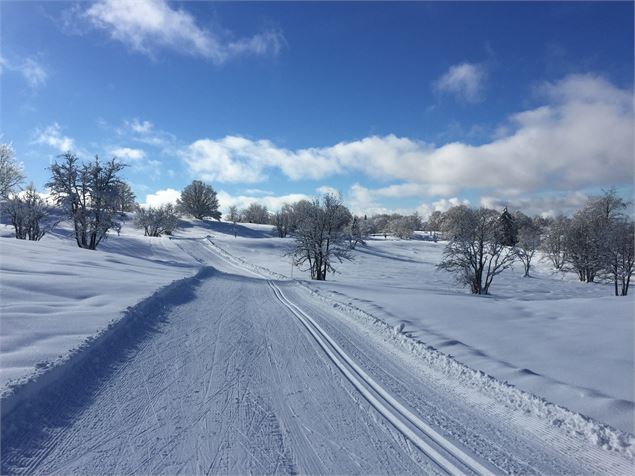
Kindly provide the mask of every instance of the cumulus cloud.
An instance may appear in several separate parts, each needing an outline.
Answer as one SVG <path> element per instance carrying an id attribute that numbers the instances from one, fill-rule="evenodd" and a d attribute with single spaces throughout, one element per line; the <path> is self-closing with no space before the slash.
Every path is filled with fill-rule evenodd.
<path id="1" fill-rule="evenodd" d="M 277 211 L 285 204 L 290 204 L 300 200 L 309 200 L 312 198 L 304 194 L 296 193 L 277 196 L 271 195 L 266 196 L 252 195 L 234 195 L 222 190 L 217 195 L 220 207 L 224 214 L 231 205 L 238 207 L 239 210 L 247 207 L 252 203 L 256 202 L 267 207 L 269 211 Z"/>
<path id="2" fill-rule="evenodd" d="M 439 78 L 434 84 L 434 88 L 441 92 L 451 94 L 462 100 L 472 103 L 480 102 L 483 98 L 484 83 L 486 76 L 485 70 L 482 65 L 467 62 L 451 66 L 448 71 Z"/>
<path id="3" fill-rule="evenodd" d="M 75 146 L 75 140 L 62 134 L 61 129 L 58 123 L 55 123 L 42 130 L 37 130 L 35 134 L 35 143 L 47 145 L 56 149 L 61 152 L 65 152 L 73 150 Z"/>
<path id="4" fill-rule="evenodd" d="M 351 172 L 361 172 L 370 177 L 382 180 L 403 180 L 405 184 L 388 187 L 382 192 L 385 196 L 431 195 L 450 196 L 465 190 L 478 190 L 493 194 L 517 195 L 548 190 L 569 191 L 592 187 L 633 183 L 633 91 L 620 89 L 601 77 L 589 75 L 575 75 L 557 82 L 542 84 L 541 91 L 547 104 L 509 116 L 504 133 L 482 145 L 454 142 L 438 146 L 394 135 L 368 137 L 327 147 L 290 150 L 278 147 L 269 140 L 254 140 L 232 135 L 221 139 L 201 139 L 181 150 L 181 156 L 192 173 L 207 180 L 234 182 L 258 182 L 266 180 L 269 169 L 277 169 L 292 180 L 308 179 L 320 180 L 326 177 Z"/>
<path id="5" fill-rule="evenodd" d="M 31 88 L 36 89 L 44 85 L 48 77 L 48 74 L 44 68 L 39 62 L 32 58 L 27 58 L 21 61 L 9 61 L 5 58 L 0 56 L 0 74 L 5 70 L 21 74 L 27 83 Z"/>
<path id="6" fill-rule="evenodd" d="M 176 200 L 180 198 L 180 192 L 171 188 L 166 188 L 168 189 L 159 190 L 152 194 L 146 195 L 145 203 L 142 204 L 142 206 L 149 206 L 156 207 L 161 206 L 167 204 L 176 204 Z"/>
<path id="7" fill-rule="evenodd" d="M 75 20 L 87 19 L 92 26 L 108 32 L 113 39 L 123 43 L 135 51 L 151 55 L 159 48 L 168 48 L 181 53 L 199 56 L 220 64 L 235 56 L 248 54 L 259 55 L 274 55 L 279 52 L 285 40 L 280 31 L 264 31 L 251 37 L 234 40 L 228 40 L 215 31 L 200 27 L 193 16 L 185 10 L 172 8 L 166 0 L 99 0 L 84 10 L 72 12 Z"/>
<path id="8" fill-rule="evenodd" d="M 145 152 L 140 149 L 131 148 L 127 147 L 121 147 L 119 148 L 115 148 L 110 151 L 111 155 L 121 159 L 125 159 L 133 161 L 138 161 L 145 158 Z"/>

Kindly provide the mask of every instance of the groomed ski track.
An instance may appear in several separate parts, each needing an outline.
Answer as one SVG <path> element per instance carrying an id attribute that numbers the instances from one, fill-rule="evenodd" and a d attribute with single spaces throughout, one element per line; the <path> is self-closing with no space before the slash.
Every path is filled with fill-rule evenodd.
<path id="1" fill-rule="evenodd" d="M 633 461 L 566 435 L 537 418 L 503 408 L 454 382 L 447 382 L 334 307 L 329 307 L 292 282 L 276 281 L 232 258 L 207 240 L 182 239 L 173 241 L 209 269 L 189 281 L 189 291 L 133 317 L 130 325 L 122 326 L 78 363 L 2 419 L 2 473 L 31 474 L 262 474 L 277 473 L 340 474 L 465 474 L 520 473 L 629 474 Z"/>

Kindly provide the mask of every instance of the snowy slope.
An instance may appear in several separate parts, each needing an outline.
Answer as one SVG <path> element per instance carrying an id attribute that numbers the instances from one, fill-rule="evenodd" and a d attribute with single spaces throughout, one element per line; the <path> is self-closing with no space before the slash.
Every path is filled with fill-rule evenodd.
<path id="1" fill-rule="evenodd" d="M 159 288 L 173 281 L 196 273 L 199 265 L 164 238 L 145 238 L 132 229 L 120 236 L 112 236 L 96 251 L 82 250 L 61 230 L 62 235 L 45 236 L 41 242 L 30 242 L 11 238 L 4 226 L 3 235 L 0 239 L 0 392 L 7 393 L 9 386 L 25 381 L 68 358 L 70 352 L 105 329 L 111 322 L 121 318 L 128 307 L 136 304 Z"/>
<path id="2" fill-rule="evenodd" d="M 615 299 L 606 285 L 585 285 L 550 273 L 545 265 L 537 266 L 533 278 L 523 278 L 517 270 L 495 280 L 490 297 L 473 297 L 456 285 L 451 276 L 433 270 L 442 253 L 443 243 L 390 240 L 370 240 L 368 247 L 357 249 L 354 260 L 338 266 L 341 273 L 330 277 L 326 283 L 303 281 L 328 308 L 302 298 L 302 293 L 290 292 L 294 299 L 318 316 L 338 301 L 350 310 L 359 309 L 364 337 L 369 343 L 388 328 L 375 325 L 375 317 L 403 333 L 388 332 L 408 349 L 418 339 L 426 344 L 419 351 L 414 346 L 404 364 L 411 367 L 418 361 L 425 367 L 442 357 L 429 358 L 427 344 L 472 367 L 560 405 L 633 433 L 633 297 Z M 163 309 L 162 292 L 150 296 L 169 282 L 194 275 L 203 266 L 212 266 L 226 275 L 234 275 L 243 259 L 257 276 L 307 278 L 307 274 L 291 267 L 289 258 L 284 255 L 292 241 L 273 237 L 270 226 L 187 221 L 174 238 L 145 238 L 127 224 L 120 236 L 112 236 L 95 252 L 78 249 L 64 230 L 35 244 L 0 236 L 1 297 L 0 362 L 2 391 L 7 393 L 7 384 L 31 379 L 40 374 L 52 375 L 49 367 L 69 359 L 79 347 L 87 353 L 92 347 L 85 342 L 99 334 L 108 337 L 110 321 L 132 318 L 141 311 L 126 309 L 146 299 L 151 309 Z M 632 453 L 632 440 L 615 440 L 614 432 L 565 412 L 567 431 L 608 447 Z M 555 426 L 563 426 L 561 411 L 513 393 L 503 385 L 503 393 L 496 391 L 498 402 L 507 399 L 506 406 L 546 418 Z M 477 386 L 499 388 L 476 375 Z M 195 283 L 185 280 L 174 289 L 187 289 Z M 414 370 L 410 368 L 399 379 L 407 381 Z M 344 323 L 339 313 L 329 322 Z M 452 363 L 450 372 L 466 372 Z M 329 327 L 334 334 L 340 332 L 339 324 Z M 215 300 L 206 307 L 213 311 L 219 302 Z M 358 339 L 357 349 L 368 345 Z M 201 242 L 211 245 L 201 248 Z"/>
<path id="3" fill-rule="evenodd" d="M 490 297 L 475 297 L 456 284 L 452 275 L 434 270 L 440 260 L 444 244 L 418 240 L 370 240 L 367 247 L 359 247 L 354 253 L 354 260 L 336 266 L 340 274 L 330 275 L 325 283 L 308 282 L 310 286 L 332 299 L 359 307 L 395 327 L 403 325 L 406 333 L 452 356 L 466 364 L 549 400 L 627 431 L 634 432 L 634 317 L 635 300 L 633 296 L 615 298 L 609 285 L 578 283 L 574 276 L 553 274 L 546 263 L 537 261 L 530 278 L 523 278 L 521 269 L 511 270 L 495 279 Z M 284 255 L 291 245 L 291 239 L 238 237 L 215 231 L 213 224 L 209 232 L 191 229 L 183 236 L 201 236 L 209 233 L 219 245 L 238 257 L 286 276 L 308 279 L 307 273 L 291 268 L 290 259 Z M 267 234 L 272 227 L 260 225 L 245 225 Z"/>
<path id="4" fill-rule="evenodd" d="M 631 439 L 589 442 L 585 433 L 568 432 L 540 414 L 520 411 L 498 402 L 495 395 L 468 384 L 469 370 L 448 378 L 438 365 L 418 358 L 405 347 L 395 345 L 375 327 L 329 304 L 292 281 L 272 281 L 253 265 L 244 265 L 204 239 L 175 239 L 174 244 L 206 267 L 193 278 L 183 280 L 152 298 L 95 345 L 90 355 L 2 420 L 2 470 L 6 473 L 142 473 L 161 474 L 194 473 L 423 474 L 521 473 L 630 474 L 633 464 Z M 617 433 L 595 426 L 597 436 L 615 438 Z M 569 419 L 565 411 L 553 414 Z M 586 429 L 582 418 L 578 430 Z"/>

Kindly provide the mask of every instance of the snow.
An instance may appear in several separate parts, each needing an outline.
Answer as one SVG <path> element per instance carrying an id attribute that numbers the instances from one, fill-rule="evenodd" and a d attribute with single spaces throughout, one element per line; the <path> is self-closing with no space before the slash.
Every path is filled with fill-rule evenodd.
<path id="1" fill-rule="evenodd" d="M 130 234 L 111 237 L 96 251 L 81 249 L 64 234 L 47 236 L 39 242 L 11 239 L 5 228 L 0 244 L 0 290 L 1 294 L 0 349 L 0 392 L 5 395 L 11 387 L 30 379 L 58 362 L 66 360 L 72 351 L 102 331 L 112 322 L 122 317 L 128 307 L 136 304 L 159 288 L 173 281 L 197 273 L 198 264 L 169 242 L 168 238 L 145 238 L 132 229 Z"/>
<path id="2" fill-rule="evenodd" d="M 363 309 L 393 327 L 404 326 L 400 331 L 454 357 L 469 366 L 565 407 L 626 431 L 634 432 L 635 383 L 634 378 L 634 296 L 614 297 L 610 285 L 580 283 L 572 276 L 552 272 L 546 262 L 535 259 L 530 278 L 524 278 L 520 265 L 494 279 L 490 296 L 473 296 L 456 283 L 452 275 L 435 269 L 445 244 L 421 240 L 372 239 L 368 241 L 368 247 L 357 247 L 352 261 L 336 265 L 339 273 L 328 277 L 326 282 L 307 281 L 308 285 L 331 299 Z M 291 239 L 239 237 L 211 231 L 212 240 L 237 257 L 285 276 L 291 275 L 290 258 L 282 256 L 292 244 Z M 308 279 L 308 273 L 294 268 L 294 278 Z M 272 227 L 247 225 L 266 234 Z"/>
<path id="3" fill-rule="evenodd" d="M 579 283 L 572 277 L 552 273 L 545 263 L 537 263 L 529 279 L 518 268 L 496 278 L 491 296 L 471 297 L 450 275 L 435 270 L 445 244 L 419 240 L 373 239 L 353 253 L 354 260 L 340 264 L 327 282 L 313 282 L 285 256 L 293 240 L 274 237 L 270 226 L 188 221 L 172 238 L 145 238 L 127 223 L 120 236 L 113 235 L 96 251 L 80 250 L 63 229 L 35 244 L 10 238 L 7 227 L 0 231 L 1 308 L 0 335 L 0 389 L 3 395 L 3 416 L 28 395 L 40 395 L 33 410 L 44 426 L 41 434 L 21 430 L 19 410 L 10 418 L 17 436 L 6 451 L 3 470 L 20 468 L 45 472 L 93 472 L 107 468 L 113 472 L 203 472 L 209 468 L 226 472 L 298 471 L 303 472 L 429 472 L 438 470 L 428 452 L 417 453 L 417 438 L 430 439 L 421 428 L 436 427 L 444 457 L 465 451 L 494 472 L 585 472 L 609 468 L 616 474 L 631 466 L 635 444 L 633 433 L 633 296 L 614 298 L 608 285 Z M 116 437 L 103 443 L 100 434 L 137 434 L 135 445 Z M 110 450 L 124 456 L 115 462 L 107 456 Z M 62 408 L 45 402 L 62 398 Z M 277 294 L 287 296 L 275 305 Z M 261 430 L 251 421 L 264 422 Z"/>

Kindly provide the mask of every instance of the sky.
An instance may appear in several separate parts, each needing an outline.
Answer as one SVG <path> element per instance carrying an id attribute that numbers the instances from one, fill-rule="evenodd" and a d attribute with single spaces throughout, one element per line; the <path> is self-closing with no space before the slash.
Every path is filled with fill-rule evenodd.
<path id="1" fill-rule="evenodd" d="M 530 214 L 572 213 L 591 195 L 613 186 L 629 200 L 633 195 L 634 165 L 633 73 L 634 13 L 633 2 L 492 2 L 319 3 L 301 2 L 190 2 L 99 0 L 95 2 L 0 2 L 0 141 L 11 143 L 30 181 L 43 191 L 51 162 L 68 149 L 84 160 L 117 158 L 129 164 L 124 173 L 141 203 L 156 206 L 176 199 L 182 188 L 196 178 L 211 184 L 218 193 L 222 209 L 258 201 L 273 210 L 288 202 L 336 191 L 355 213 L 418 212 L 424 215 L 458 204 L 520 209 Z"/>

